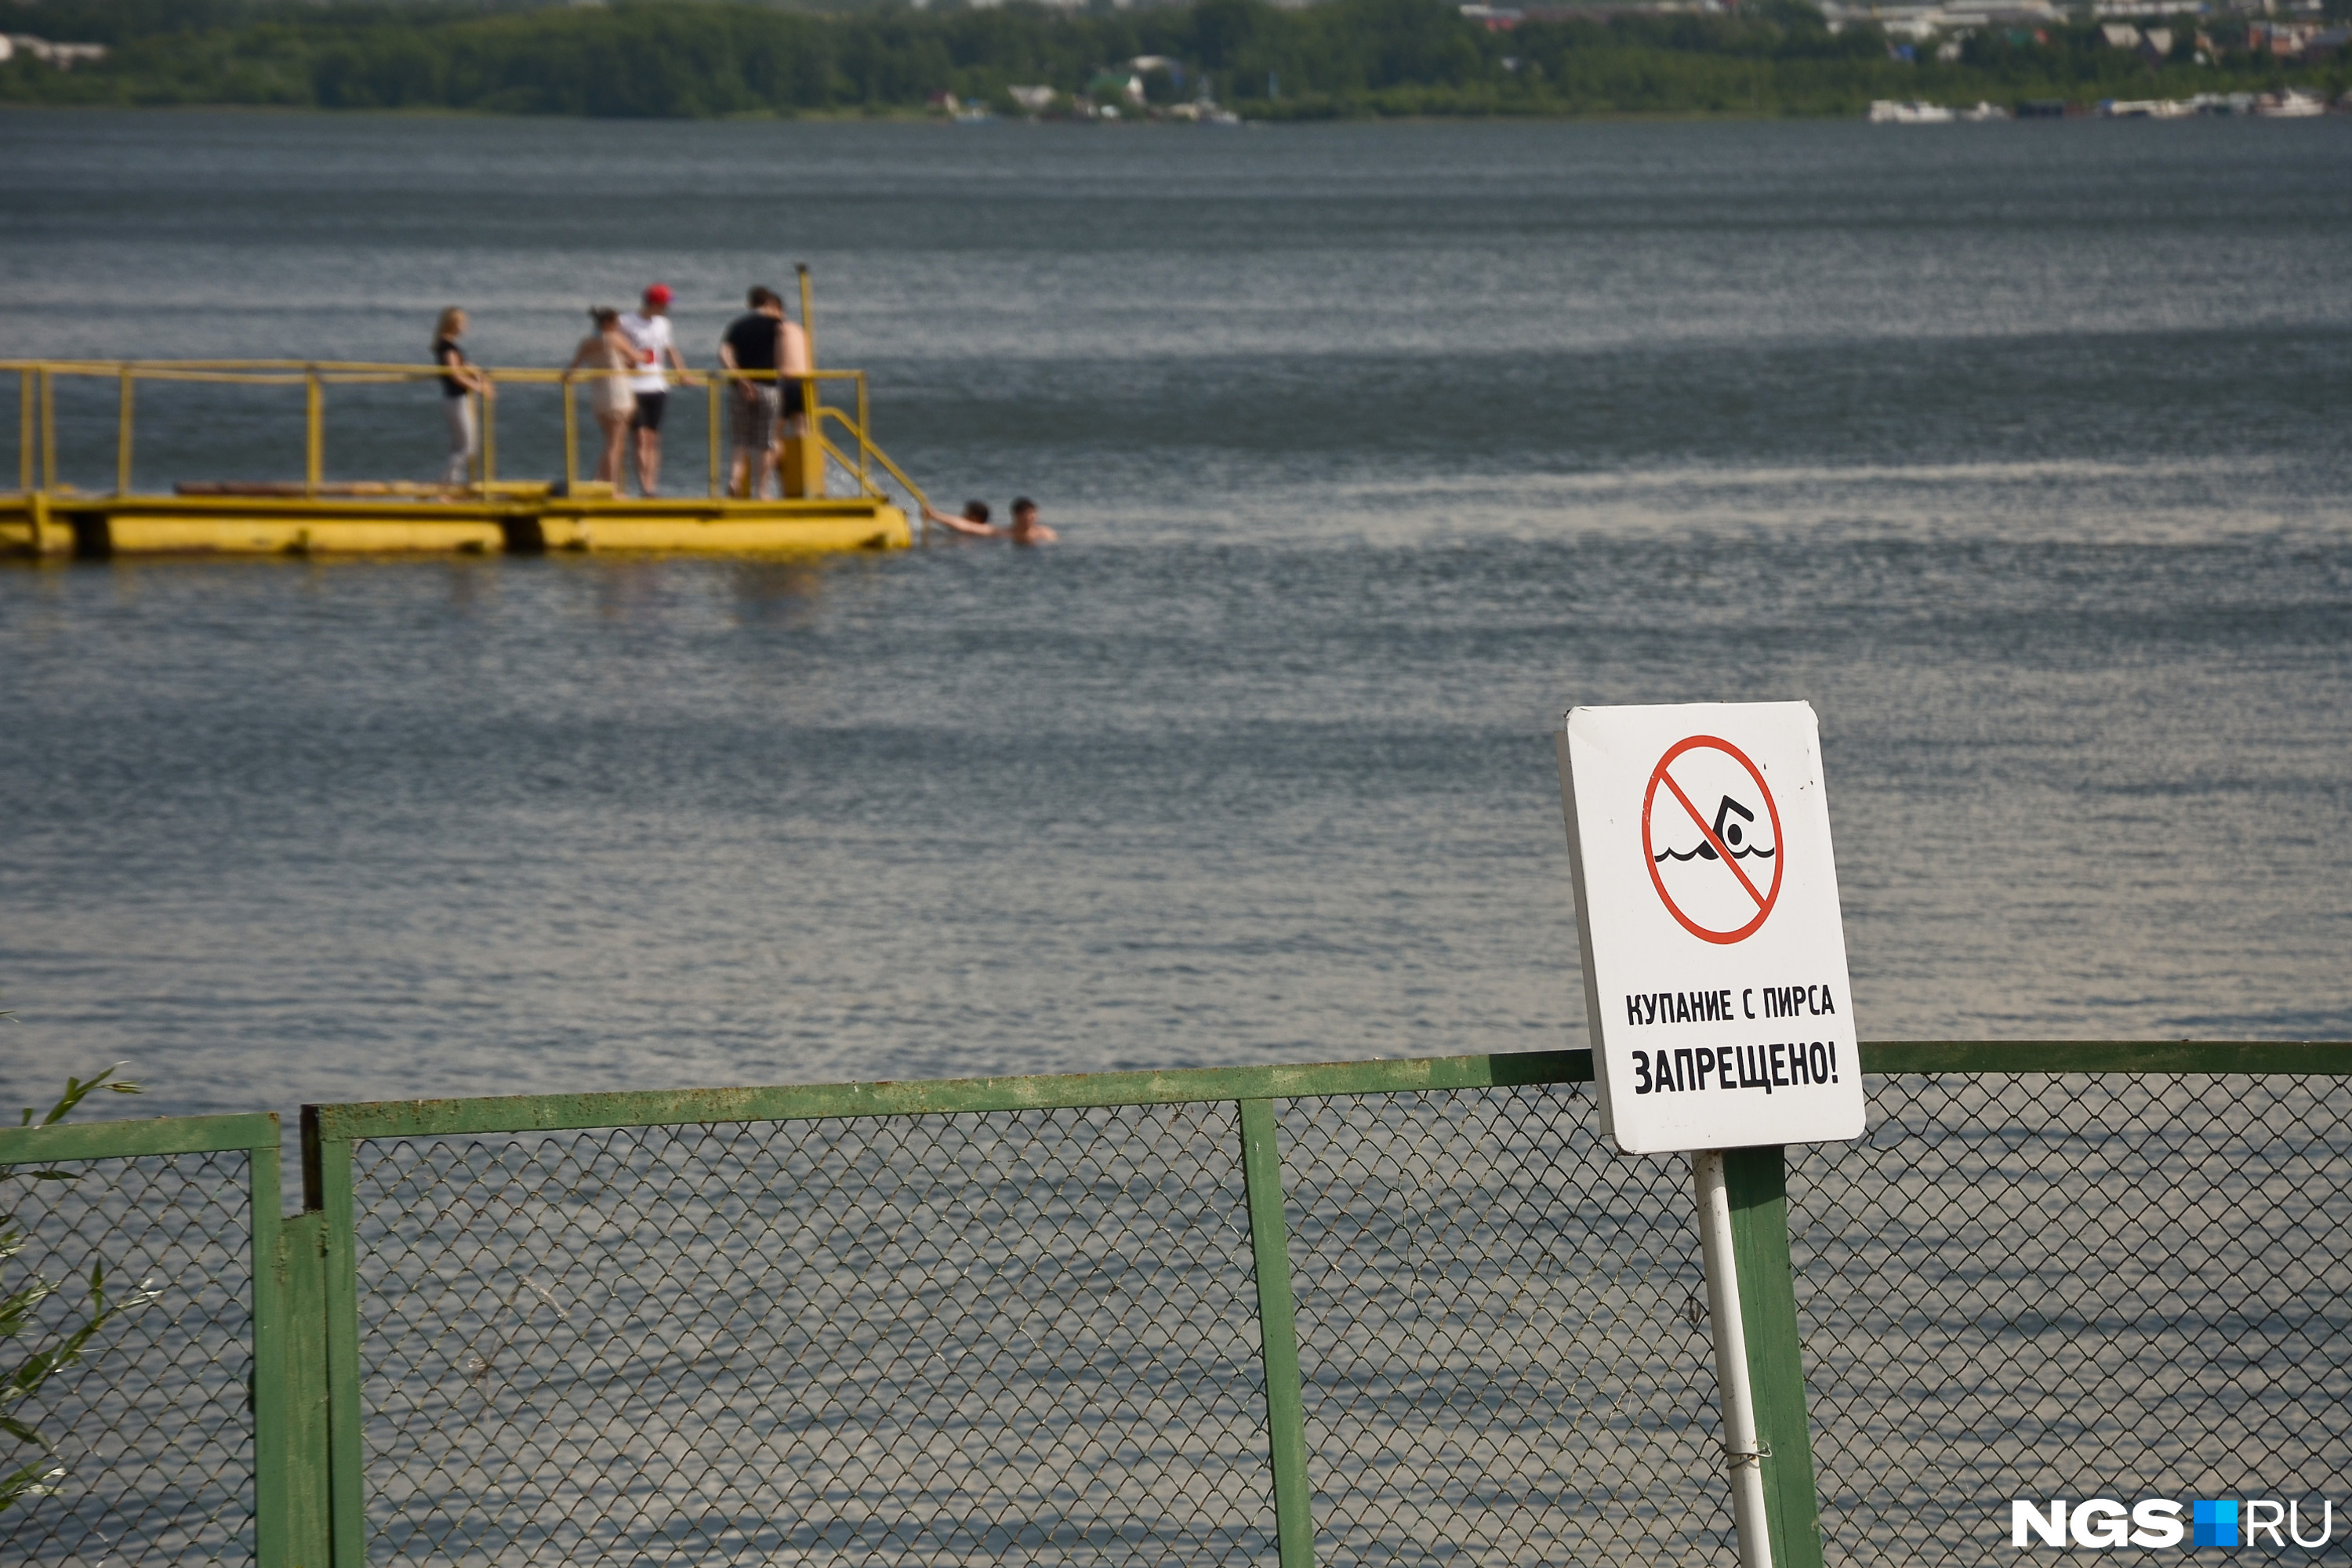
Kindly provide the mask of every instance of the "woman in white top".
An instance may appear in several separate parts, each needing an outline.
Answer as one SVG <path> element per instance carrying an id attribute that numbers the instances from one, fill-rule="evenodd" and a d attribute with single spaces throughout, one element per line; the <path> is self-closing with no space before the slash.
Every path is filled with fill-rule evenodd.
<path id="1" fill-rule="evenodd" d="M 627 429 L 635 402 L 629 377 L 637 370 L 639 355 L 619 327 L 619 311 L 605 306 L 590 310 L 597 330 L 582 341 L 566 372 L 586 368 L 594 373 L 589 402 L 604 436 L 604 447 L 593 479 L 614 484 L 617 491 L 623 478 Z"/>

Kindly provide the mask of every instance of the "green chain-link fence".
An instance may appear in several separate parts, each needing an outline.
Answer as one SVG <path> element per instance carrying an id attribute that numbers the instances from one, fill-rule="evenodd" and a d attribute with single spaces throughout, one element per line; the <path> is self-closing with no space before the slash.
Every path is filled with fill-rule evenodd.
<path id="1" fill-rule="evenodd" d="M 254 1344 L 254 1215 L 277 1209 L 278 1120 L 270 1115 L 84 1125 L 0 1132 L 0 1210 L 25 1230 L 25 1249 L 0 1264 L 0 1297 L 23 1296 L 37 1279 L 50 1287 L 0 1341 L 0 1377 L 9 1376 L 89 1319 L 92 1267 L 108 1300 L 119 1305 L 151 1291 L 152 1302 L 110 1320 L 82 1355 L 0 1410 L 40 1436 L 28 1443 L 0 1430 L 0 1474 L 40 1465 L 46 1488 L 0 1512 L 0 1561 L 32 1564 L 247 1563 L 256 1557 L 256 1428 L 250 1404 Z"/>
<path id="2" fill-rule="evenodd" d="M 1687 1165 L 1618 1155 L 1598 1133 L 1581 1053 L 1334 1067 L 317 1108 L 305 1125 L 313 1217 L 277 1223 L 275 1132 L 243 1153 L 99 1161 L 107 1123 L 71 1129 L 94 1172 L 42 1215 L 53 1277 L 101 1259 L 180 1292 L 42 1393 L 39 1420 L 76 1433 L 88 1459 L 60 1493 L 0 1514 L 11 1560 L 329 1563 L 1275 1564 L 1729 1563 L 1732 1534 Z M 2008 1554 L 2011 1498 L 2326 1496 L 2352 1431 L 2352 1047 L 1866 1047 L 1873 1128 L 1860 1142 L 1789 1152 L 1792 1253 L 1829 1561 L 1971 1563 Z M 38 1133 L 0 1132 L 0 1163 L 63 1157 Z"/>
<path id="3" fill-rule="evenodd" d="M 453 1142 L 403 1141 L 364 1146 L 359 1158 L 360 1322 L 371 1519 L 380 1557 L 398 1563 L 775 1562 L 810 1555 L 845 1562 L 1249 1562 L 1263 1552 L 1271 1527 L 1248 1242 L 1231 1105 L 1176 1105 L 976 1115 L 602 1130 Z"/>
<path id="4" fill-rule="evenodd" d="M 2007 1073 L 1902 1076 L 1871 1079 L 1871 1129 L 1857 1143 L 1790 1151 L 1791 1240 L 1824 1520 L 1835 1559 L 1853 1563 L 1965 1564 L 2009 1553 L 2011 1500 L 2214 1499 L 2334 1500 L 2334 1560 L 2350 1555 L 2344 1511 L 2352 1444 L 2352 1082 L 2329 1075 Z M 2160 1561 L 2169 1552 L 2108 1552 Z"/>

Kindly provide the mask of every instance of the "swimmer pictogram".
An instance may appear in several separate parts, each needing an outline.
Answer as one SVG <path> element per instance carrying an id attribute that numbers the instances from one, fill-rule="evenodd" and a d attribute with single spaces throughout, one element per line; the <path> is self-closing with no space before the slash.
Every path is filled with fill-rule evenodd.
<path id="1" fill-rule="evenodd" d="M 1742 844 L 1747 831 L 1739 823 L 1727 822 L 1735 814 L 1746 823 L 1754 823 L 1754 814 L 1727 794 L 1722 798 L 1712 825 L 1712 836 L 1702 839 L 1689 852 L 1678 852 L 1670 846 L 1653 856 L 1653 859 L 1685 861 L 1696 858 L 1717 859 L 1717 842 L 1727 846 L 1731 858 L 1736 860 L 1751 857 L 1770 858 L 1777 852 L 1772 848 Z"/>
<path id="2" fill-rule="evenodd" d="M 1777 900 L 1782 881 L 1781 829 L 1777 806 L 1759 770 L 1738 747 L 1718 737 L 1694 734 L 1670 747 L 1652 771 L 1642 811 L 1643 847 L 1652 882 L 1669 913 L 1691 934 L 1713 944 L 1736 944 L 1764 925 Z M 1711 815 L 1697 802 L 1712 797 L 1716 802 Z M 1769 868 L 1769 887 L 1758 885 Z"/>

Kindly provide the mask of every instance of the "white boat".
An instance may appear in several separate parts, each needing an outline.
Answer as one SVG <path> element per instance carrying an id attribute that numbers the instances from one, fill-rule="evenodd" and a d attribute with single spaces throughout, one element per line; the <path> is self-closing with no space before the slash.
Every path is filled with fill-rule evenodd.
<path id="1" fill-rule="evenodd" d="M 2326 110 L 2326 100 L 2321 97 L 2290 87 L 2281 95 L 2263 94 L 2256 100 L 2255 111 L 2258 116 L 2269 118 L 2300 118 L 2324 115 Z"/>
<path id="2" fill-rule="evenodd" d="M 1951 109 L 1921 101 L 1874 100 L 1866 114 L 1867 122 L 1876 124 L 1910 124 L 1951 123 L 1958 118 Z"/>
<path id="3" fill-rule="evenodd" d="M 1993 105 L 1987 100 L 1981 100 L 1973 108 L 1959 111 L 1958 117 L 1961 121 L 1970 122 L 1987 122 L 2009 120 L 2012 118 L 2011 110 Z"/>

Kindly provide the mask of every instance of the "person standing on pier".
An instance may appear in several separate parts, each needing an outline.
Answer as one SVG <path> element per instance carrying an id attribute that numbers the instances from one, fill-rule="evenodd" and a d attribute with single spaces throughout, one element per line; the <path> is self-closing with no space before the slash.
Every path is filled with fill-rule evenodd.
<path id="1" fill-rule="evenodd" d="M 596 330 L 581 341 L 565 374 L 585 367 L 595 374 L 589 402 L 604 439 L 594 479 L 612 485 L 617 496 L 625 479 L 625 447 L 635 401 L 632 386 L 639 362 L 635 347 L 619 327 L 620 312 L 609 307 L 596 307 L 589 310 Z"/>
<path id="2" fill-rule="evenodd" d="M 787 313 L 780 321 L 779 368 L 779 393 L 783 422 L 782 436 L 795 439 L 805 438 L 811 432 L 811 416 L 807 406 L 808 383 L 796 378 L 808 375 L 814 369 L 810 340 L 803 324 L 793 321 Z M 818 495 L 824 494 L 820 470 Z M 780 447 L 778 458 L 785 458 Z"/>
<path id="3" fill-rule="evenodd" d="M 432 352 L 434 362 L 442 368 L 445 415 L 450 439 L 450 451 L 444 475 L 444 484 L 460 489 L 469 482 L 472 461 L 479 449 L 479 435 L 472 395 L 478 393 L 486 399 L 496 396 L 494 384 L 469 363 L 459 342 L 468 326 L 468 318 L 464 309 L 453 306 L 440 313 Z"/>
<path id="4" fill-rule="evenodd" d="M 720 362 L 728 370 L 770 373 L 761 380 L 735 379 L 736 437 L 729 493 L 742 499 L 761 499 L 770 476 L 777 471 L 781 437 L 807 435 L 804 384 L 794 377 L 806 375 L 813 369 L 808 339 L 803 327 L 788 319 L 782 298 L 772 289 L 758 286 L 749 292 L 750 311 L 729 325 L 719 348 Z"/>
<path id="5" fill-rule="evenodd" d="M 619 316 L 620 328 L 637 352 L 640 372 L 631 383 L 635 398 L 630 426 L 634 434 L 635 471 L 641 495 L 650 499 L 657 493 L 661 463 L 661 429 L 668 386 L 663 358 L 667 354 L 668 367 L 683 372 L 688 368 L 675 347 L 667 312 L 673 295 L 668 286 L 656 282 L 644 289 L 640 310 Z"/>
<path id="6" fill-rule="evenodd" d="M 749 290 L 750 312 L 736 319 L 725 331 L 718 352 L 721 363 L 730 372 L 768 373 L 762 380 L 733 378 L 734 440 L 729 493 L 740 499 L 755 500 L 763 498 L 767 475 L 773 470 L 778 437 L 779 387 L 773 376 L 782 361 L 785 320 L 781 296 L 763 286 Z"/>

